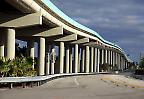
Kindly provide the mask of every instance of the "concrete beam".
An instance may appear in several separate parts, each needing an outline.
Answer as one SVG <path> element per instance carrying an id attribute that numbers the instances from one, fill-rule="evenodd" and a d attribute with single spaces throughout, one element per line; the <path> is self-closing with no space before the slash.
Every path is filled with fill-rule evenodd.
<path id="1" fill-rule="evenodd" d="M 48 37 L 52 36 L 61 35 L 63 34 L 63 27 L 55 27 L 57 28 L 50 29 L 39 33 L 32 36 L 39 36 Z"/>
<path id="2" fill-rule="evenodd" d="M 17 32 L 17 36 L 28 36 L 41 37 L 50 37 L 60 35 L 64 34 L 63 33 L 63 27 L 58 27 L 50 29 L 42 27 L 31 27 L 33 28 L 19 29 L 15 32 Z"/>
<path id="3" fill-rule="evenodd" d="M 63 41 L 64 42 L 77 40 L 77 34 L 70 34 L 72 35 L 65 36 L 61 38 L 54 40 L 55 41 L 59 41 L 59 42 Z"/>
<path id="4" fill-rule="evenodd" d="M 36 12 L 38 13 L 26 14 L 28 15 L 20 14 L 12 14 L 14 15 L 10 14 L 6 14 L 0 13 L 1 18 L 0 21 L 0 27 L 13 27 L 14 28 L 25 27 L 37 25 L 42 25 L 42 16 L 41 12 Z"/>
<path id="5" fill-rule="evenodd" d="M 93 46 L 97 45 L 97 42 L 89 42 L 82 45 L 89 46 Z"/>
<path id="6" fill-rule="evenodd" d="M 86 46 L 95 47 L 100 49 L 104 49 L 106 48 L 102 46 L 97 44 L 97 42 L 89 42 L 82 45 Z"/>
<path id="7" fill-rule="evenodd" d="M 113 51 L 118 53 L 122 53 L 120 51 L 110 47 L 107 47 L 97 44 L 97 42 L 89 42 L 82 45 L 87 46 L 95 47 L 100 49 L 104 49 Z"/>
<path id="8" fill-rule="evenodd" d="M 89 42 L 89 38 L 82 38 L 84 39 L 80 39 L 76 41 L 70 42 L 73 44 L 80 44 Z"/>

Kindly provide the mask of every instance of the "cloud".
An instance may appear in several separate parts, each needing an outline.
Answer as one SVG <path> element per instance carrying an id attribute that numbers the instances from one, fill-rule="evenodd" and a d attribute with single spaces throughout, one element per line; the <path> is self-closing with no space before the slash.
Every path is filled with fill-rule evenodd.
<path id="1" fill-rule="evenodd" d="M 143 45 L 144 31 L 144 0 L 52 0 L 53 3 L 65 13 L 69 16 L 74 19 L 80 23 L 85 25 L 96 31 L 106 39 L 113 42 L 117 42 L 126 52 L 131 54 L 131 55 L 134 60 L 138 60 L 139 52 L 143 52 L 144 54 L 144 47 L 143 49 L 144 43 Z"/>
<path id="2" fill-rule="evenodd" d="M 86 24 L 90 24 L 91 22 L 91 20 L 89 19 L 77 17 L 78 18 L 73 18 L 74 20 L 80 23 Z"/>

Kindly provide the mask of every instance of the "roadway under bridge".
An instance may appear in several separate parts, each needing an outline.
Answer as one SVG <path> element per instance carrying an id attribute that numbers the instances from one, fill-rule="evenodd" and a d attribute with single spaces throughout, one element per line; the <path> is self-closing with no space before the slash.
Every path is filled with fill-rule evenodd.
<path id="1" fill-rule="evenodd" d="M 13 90 L 0 89 L 0 98 L 3 99 L 143 99 L 144 95 L 144 89 L 137 88 L 127 87 L 123 85 L 119 86 L 115 85 L 111 82 L 105 82 L 101 80 L 103 75 L 90 75 L 88 76 L 78 76 L 62 78 L 54 80 L 51 81 L 39 87 L 30 88 L 22 89 L 11 89 Z"/>

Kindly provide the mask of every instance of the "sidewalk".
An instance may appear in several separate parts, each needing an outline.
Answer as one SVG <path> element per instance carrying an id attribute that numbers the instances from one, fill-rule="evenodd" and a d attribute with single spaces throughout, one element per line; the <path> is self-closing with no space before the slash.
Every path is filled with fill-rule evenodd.
<path id="1" fill-rule="evenodd" d="M 108 81 L 112 82 L 118 86 L 121 85 L 130 87 L 135 88 L 144 88 L 144 81 L 142 80 L 135 79 L 130 77 L 128 77 L 124 75 L 101 75 L 101 80 Z"/>

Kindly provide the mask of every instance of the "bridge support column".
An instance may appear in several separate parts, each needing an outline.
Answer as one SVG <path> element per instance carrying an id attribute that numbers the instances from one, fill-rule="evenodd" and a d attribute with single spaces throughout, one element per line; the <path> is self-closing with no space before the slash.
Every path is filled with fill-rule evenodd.
<path id="1" fill-rule="evenodd" d="M 89 46 L 86 46 L 86 73 L 89 73 L 89 68 L 91 67 L 89 67 L 90 55 Z"/>
<path id="2" fill-rule="evenodd" d="M 101 54 L 101 64 L 104 64 L 104 49 L 102 49 Z"/>
<path id="3" fill-rule="evenodd" d="M 44 75 L 45 67 L 45 38 L 41 37 L 40 36 L 39 43 L 39 75 Z"/>
<path id="4" fill-rule="evenodd" d="M 126 69 L 128 69 L 128 62 L 126 60 Z"/>
<path id="5" fill-rule="evenodd" d="M 114 54 L 115 60 L 115 64 L 117 67 L 117 53 L 115 51 L 115 56 Z"/>
<path id="6" fill-rule="evenodd" d="M 118 53 L 116 51 L 116 64 L 118 68 L 119 71 L 118 59 Z"/>
<path id="7" fill-rule="evenodd" d="M 0 57 L 4 57 L 4 44 L 5 46 L 4 41 L 4 35 L 3 37 L 1 33 L 0 36 Z"/>
<path id="8" fill-rule="evenodd" d="M 69 47 L 66 47 L 66 73 L 69 73 L 69 69 L 70 57 L 70 51 Z"/>
<path id="9" fill-rule="evenodd" d="M 34 70 L 34 56 L 35 58 L 34 53 L 34 40 L 32 39 L 27 42 L 27 43 L 29 56 L 33 59 L 33 63 L 32 67 Z"/>
<path id="10" fill-rule="evenodd" d="M 93 71 L 94 61 L 94 47 L 91 47 L 91 72 L 95 72 Z"/>
<path id="11" fill-rule="evenodd" d="M 97 48 L 94 48 L 94 72 L 98 71 L 96 70 L 97 68 Z"/>
<path id="12" fill-rule="evenodd" d="M 120 63 L 121 69 L 123 72 L 123 60 L 121 55 L 120 57 Z"/>
<path id="13" fill-rule="evenodd" d="M 75 73 L 78 73 L 78 44 L 75 44 L 75 60 L 74 58 L 75 64 Z"/>
<path id="14" fill-rule="evenodd" d="M 73 70 L 73 66 L 72 63 L 73 65 L 73 61 L 72 57 L 73 59 L 72 52 L 72 48 L 70 48 L 70 73 L 74 72 L 71 70 Z"/>
<path id="15" fill-rule="evenodd" d="M 15 29 L 9 28 L 7 29 L 6 30 L 7 37 L 6 48 L 6 57 L 9 59 L 14 59 L 15 57 Z"/>
<path id="16" fill-rule="evenodd" d="M 113 50 L 113 65 L 115 68 L 115 52 Z"/>
<path id="17" fill-rule="evenodd" d="M 123 56 L 122 58 L 122 63 L 123 71 L 125 68 L 125 62 Z"/>
<path id="18" fill-rule="evenodd" d="M 82 72 L 85 72 L 85 50 L 86 49 L 82 48 Z"/>
<path id="19" fill-rule="evenodd" d="M 53 58 L 56 56 L 54 55 L 55 53 L 55 45 L 54 44 L 52 45 L 51 54 L 53 54 L 54 56 L 51 55 L 52 58 L 51 59 L 51 74 L 54 74 L 55 72 L 55 65 L 54 67 L 55 63 L 55 59 L 52 59 Z"/>
<path id="20" fill-rule="evenodd" d="M 126 60 L 124 60 L 124 70 L 126 70 Z"/>
<path id="21" fill-rule="evenodd" d="M 108 62 L 110 66 L 111 62 L 111 58 L 110 60 L 111 56 L 110 50 L 108 50 Z"/>
<path id="22" fill-rule="evenodd" d="M 113 52 L 111 50 L 111 56 L 110 60 L 111 58 L 111 64 L 113 69 Z"/>
<path id="23" fill-rule="evenodd" d="M 120 70 L 122 70 L 122 64 L 121 55 L 119 55 L 119 59 L 120 65 Z"/>
<path id="24" fill-rule="evenodd" d="M 0 45 L 0 57 L 4 57 L 4 45 L 2 45 L 4 44 Z"/>
<path id="25" fill-rule="evenodd" d="M 99 73 L 99 69 L 100 59 L 100 49 L 97 49 L 97 73 Z"/>
<path id="26" fill-rule="evenodd" d="M 50 73 L 50 55 L 51 49 L 51 45 L 46 45 L 46 75 L 49 75 Z"/>
<path id="27" fill-rule="evenodd" d="M 78 72 L 80 72 L 81 66 L 81 48 L 79 46 L 78 55 Z"/>
<path id="28" fill-rule="evenodd" d="M 64 46 L 64 42 L 60 42 L 60 73 L 63 73 L 64 69 L 64 50 L 65 50 Z"/>
<path id="29" fill-rule="evenodd" d="M 119 62 L 117 62 L 119 70 L 120 70 L 120 56 L 118 52 L 117 57 L 117 61 Z"/>
<path id="30" fill-rule="evenodd" d="M 108 63 L 108 52 L 109 51 L 105 50 L 105 63 Z"/>
<path id="31" fill-rule="evenodd" d="M 124 71 L 124 60 L 122 56 L 122 67 Z"/>

